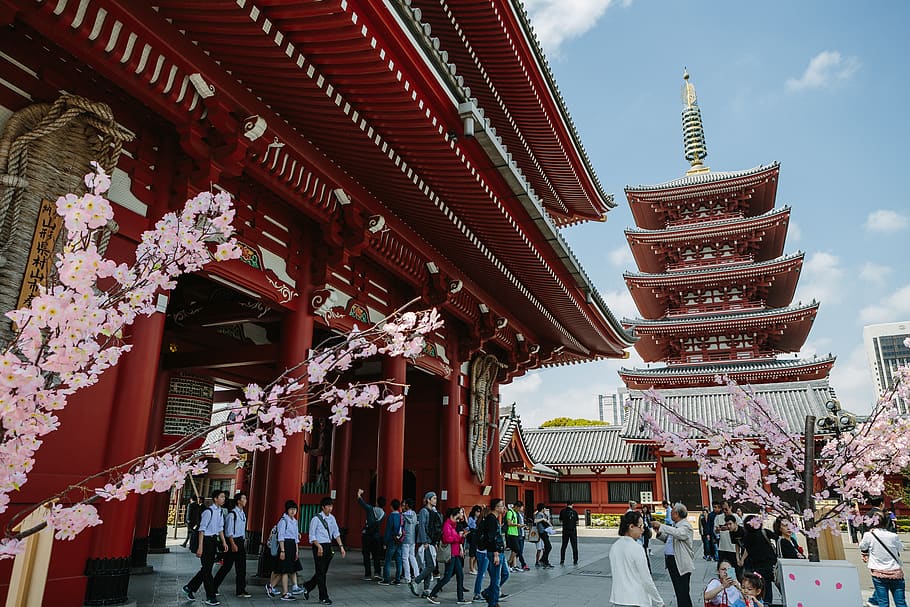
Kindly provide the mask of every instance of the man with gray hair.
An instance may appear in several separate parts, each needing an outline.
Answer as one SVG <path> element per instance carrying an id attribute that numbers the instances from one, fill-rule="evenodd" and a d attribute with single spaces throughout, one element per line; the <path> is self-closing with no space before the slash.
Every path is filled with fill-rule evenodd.
<path id="1" fill-rule="evenodd" d="M 437 497 L 435 491 L 428 491 L 424 497 L 424 505 L 418 514 L 418 519 L 416 531 L 417 553 L 417 559 L 422 568 L 420 574 L 409 583 L 409 587 L 414 596 L 428 596 L 430 584 L 436 564 L 437 547 L 442 535 L 442 518 L 436 509 Z M 423 583 L 423 592 L 418 595 L 417 589 L 419 583 Z"/>
<path id="2" fill-rule="evenodd" d="M 664 552 L 667 571 L 670 575 L 677 601 L 677 607 L 692 607 L 689 589 L 691 575 L 694 570 L 694 552 L 693 545 L 694 531 L 692 526 L 687 519 L 688 511 L 683 503 L 676 503 L 670 512 L 672 525 L 662 524 L 656 520 L 651 523 L 656 533 L 655 539 L 666 543 Z"/>

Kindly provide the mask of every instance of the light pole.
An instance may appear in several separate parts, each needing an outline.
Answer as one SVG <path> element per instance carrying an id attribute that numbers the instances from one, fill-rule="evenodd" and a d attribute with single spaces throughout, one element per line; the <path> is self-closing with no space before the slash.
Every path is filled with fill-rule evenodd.
<path id="1" fill-rule="evenodd" d="M 815 465 L 815 426 L 825 432 L 833 431 L 836 437 L 840 437 L 841 432 L 850 432 L 856 428 L 856 419 L 854 415 L 842 410 L 837 399 L 830 399 L 824 405 L 828 413 L 824 417 L 817 420 L 815 416 L 809 415 L 805 417 L 805 434 L 804 485 L 803 508 L 815 512 L 814 489 Z M 816 562 L 820 561 L 820 556 L 817 538 L 807 537 L 807 545 L 810 561 Z M 807 530 L 815 526 L 814 518 L 805 521 Z"/>

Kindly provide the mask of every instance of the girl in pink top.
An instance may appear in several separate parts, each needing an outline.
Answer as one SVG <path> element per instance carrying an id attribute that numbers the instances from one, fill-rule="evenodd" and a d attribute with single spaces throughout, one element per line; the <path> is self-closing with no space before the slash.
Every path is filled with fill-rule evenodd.
<path id="1" fill-rule="evenodd" d="M 442 543 L 451 545 L 451 558 L 446 564 L 445 573 L 443 577 L 439 579 L 426 598 L 430 603 L 439 604 L 438 593 L 454 575 L 457 583 L 457 604 L 470 604 L 471 600 L 466 600 L 463 593 L 464 581 L 463 565 L 461 558 L 461 547 L 464 537 L 468 533 L 467 529 L 459 533 L 456 529 L 457 522 L 463 515 L 463 509 L 457 507 L 448 509 L 447 516 L 442 528 Z"/>

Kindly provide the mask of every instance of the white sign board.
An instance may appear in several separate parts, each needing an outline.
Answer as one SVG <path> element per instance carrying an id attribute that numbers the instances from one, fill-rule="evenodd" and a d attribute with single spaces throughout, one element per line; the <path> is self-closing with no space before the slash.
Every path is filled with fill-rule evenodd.
<path id="1" fill-rule="evenodd" d="M 855 566 L 847 561 L 836 561 L 810 562 L 804 559 L 780 559 L 782 578 L 781 591 L 785 607 L 828 607 L 858 605 L 862 604 L 858 572 Z"/>
<path id="2" fill-rule="evenodd" d="M 648 491 L 640 491 L 640 497 L 639 504 L 651 504 L 653 501 L 653 497 L 652 492 Z"/>

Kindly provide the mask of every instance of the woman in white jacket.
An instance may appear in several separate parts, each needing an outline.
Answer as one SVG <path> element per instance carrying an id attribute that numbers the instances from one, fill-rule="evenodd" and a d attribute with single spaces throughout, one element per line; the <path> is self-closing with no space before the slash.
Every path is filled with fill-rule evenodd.
<path id="1" fill-rule="evenodd" d="M 877 605 L 886 607 L 889 603 L 889 592 L 893 598 L 895 607 L 907 607 L 905 596 L 905 583 L 901 560 L 902 543 L 897 534 L 887 529 L 890 522 L 888 515 L 878 512 L 879 520 L 877 526 L 864 534 L 859 546 L 863 559 L 867 563 L 872 577 L 874 588 L 874 594 L 871 600 Z"/>
<path id="2" fill-rule="evenodd" d="M 649 571 L 644 549 L 638 542 L 644 531 L 644 525 L 641 513 L 636 511 L 630 511 L 622 516 L 619 527 L 619 538 L 612 546 L 609 555 L 612 577 L 611 603 L 615 606 L 654 607 L 663 607 L 664 602 L 657 590 Z"/>

